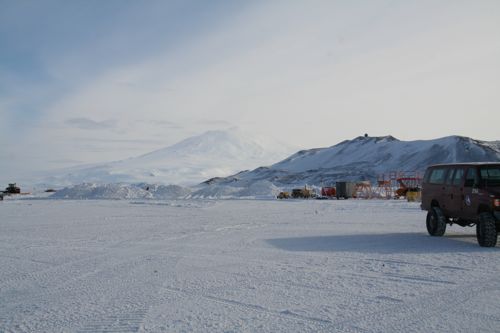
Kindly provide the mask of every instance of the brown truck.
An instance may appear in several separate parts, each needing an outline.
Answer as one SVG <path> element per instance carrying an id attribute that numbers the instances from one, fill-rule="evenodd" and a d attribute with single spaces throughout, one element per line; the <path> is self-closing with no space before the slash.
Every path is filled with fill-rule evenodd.
<path id="1" fill-rule="evenodd" d="M 497 235 L 500 230 L 500 163 L 461 163 L 459 164 L 449 164 L 435 165 L 428 167 L 424 176 L 422 187 L 422 209 L 428 211 L 426 220 L 427 230 L 431 236 L 442 236 L 446 230 L 446 225 L 456 224 L 462 226 L 476 226 L 476 234 L 479 245 L 485 247 L 495 247 L 497 240 Z"/>

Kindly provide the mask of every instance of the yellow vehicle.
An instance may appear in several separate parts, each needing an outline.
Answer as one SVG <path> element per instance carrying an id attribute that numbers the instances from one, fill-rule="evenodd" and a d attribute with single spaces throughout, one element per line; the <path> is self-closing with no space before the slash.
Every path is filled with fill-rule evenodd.
<path id="1" fill-rule="evenodd" d="M 292 198 L 311 198 L 315 197 L 315 195 L 313 191 L 305 187 L 303 188 L 297 188 L 292 190 L 292 195 L 291 193 Z"/>
<path id="2" fill-rule="evenodd" d="M 280 192 L 278 196 L 276 197 L 279 199 L 289 199 L 290 197 L 290 196 L 289 192 Z"/>

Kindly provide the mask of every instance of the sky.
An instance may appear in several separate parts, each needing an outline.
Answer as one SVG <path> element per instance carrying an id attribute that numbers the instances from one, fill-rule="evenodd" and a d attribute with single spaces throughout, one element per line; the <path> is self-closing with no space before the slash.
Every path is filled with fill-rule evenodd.
<path id="1" fill-rule="evenodd" d="M 237 127 L 255 135 L 272 136 L 299 148 L 325 147 L 367 133 L 372 136 L 392 135 L 402 140 L 430 139 L 459 134 L 482 140 L 500 140 L 500 1 L 382 1 L 297 1 L 163 0 L 159 1 L 99 0 L 0 0 L 0 174 L 11 179 L 37 171 L 123 159 L 168 146 L 188 137 L 209 130 Z"/>

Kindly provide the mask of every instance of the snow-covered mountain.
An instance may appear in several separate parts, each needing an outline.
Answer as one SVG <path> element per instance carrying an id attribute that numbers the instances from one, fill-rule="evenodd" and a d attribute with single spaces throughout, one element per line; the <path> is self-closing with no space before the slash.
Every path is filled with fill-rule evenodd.
<path id="1" fill-rule="evenodd" d="M 144 155 L 119 161 L 89 166 L 76 167 L 59 171 L 44 179 L 43 183 L 54 185 L 68 185 L 84 183 L 144 183 L 193 185 L 212 177 L 225 177 L 241 170 L 252 169 L 262 165 L 269 165 L 293 152 L 292 147 L 268 138 L 256 138 L 236 128 L 226 130 L 209 131 L 199 135 L 191 137 L 171 146 L 148 153 Z"/>
<path id="2" fill-rule="evenodd" d="M 215 179 L 204 182 L 209 186 L 215 186 L 230 185 L 236 187 L 246 187 L 256 182 L 268 181 L 276 186 L 333 184 L 337 181 L 344 180 L 375 180 L 379 174 L 395 171 L 424 171 L 429 164 L 480 161 L 500 161 L 500 141 L 486 142 L 460 136 L 451 136 L 433 140 L 401 141 L 391 136 L 377 137 L 360 136 L 352 140 L 347 140 L 331 147 L 306 150 L 300 151 L 285 159 L 268 167 L 260 167 L 251 171 L 245 171 L 223 179 Z"/>
<path id="3" fill-rule="evenodd" d="M 232 170 L 245 169 L 264 160 L 273 160 L 279 145 L 266 144 L 252 140 L 247 136 L 242 136 L 238 130 L 209 132 L 185 140 L 175 145 L 139 157 L 88 168 L 82 168 L 67 174 L 61 175 L 61 179 L 75 183 L 90 182 L 109 183 L 107 184 L 81 184 L 58 192 L 52 197 L 77 199 L 84 198 L 120 198 L 125 199 L 136 198 L 163 199 L 198 198 L 272 198 L 281 190 L 304 185 L 329 185 L 341 180 L 366 180 L 375 181 L 379 174 L 395 171 L 418 171 L 422 173 L 429 164 L 480 161 L 500 161 L 500 141 L 487 142 L 459 136 L 451 136 L 433 140 L 401 141 L 391 136 L 379 137 L 358 137 L 327 148 L 321 148 L 300 151 L 279 162 L 267 167 L 259 167 L 251 171 L 243 171 L 228 177 L 220 177 Z M 184 184 L 189 181 L 193 183 L 208 174 L 213 177 L 191 188 L 153 185 L 158 182 Z M 108 184 L 119 182 L 137 183 L 140 179 L 149 183 L 128 185 L 120 184 Z"/>

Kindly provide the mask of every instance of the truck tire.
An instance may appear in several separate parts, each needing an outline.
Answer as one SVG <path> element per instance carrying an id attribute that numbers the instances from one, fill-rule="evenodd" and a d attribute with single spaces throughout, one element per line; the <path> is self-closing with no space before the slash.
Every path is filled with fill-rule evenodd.
<path id="1" fill-rule="evenodd" d="M 479 221 L 476 225 L 476 230 L 477 238 L 478 242 L 481 247 L 495 247 L 497 240 L 497 233 L 495 219 L 490 212 L 484 212 L 479 214 Z"/>
<path id="2" fill-rule="evenodd" d="M 426 220 L 426 224 L 429 235 L 434 236 L 443 236 L 446 230 L 446 218 L 439 207 L 432 207 L 428 212 Z"/>

